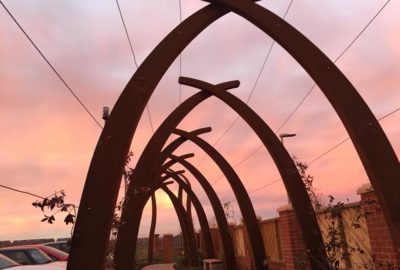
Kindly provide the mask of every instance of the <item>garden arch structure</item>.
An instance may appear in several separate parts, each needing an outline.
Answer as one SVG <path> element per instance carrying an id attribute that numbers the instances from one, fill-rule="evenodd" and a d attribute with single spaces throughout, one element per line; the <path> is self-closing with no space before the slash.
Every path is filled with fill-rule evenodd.
<path id="1" fill-rule="evenodd" d="M 105 258 L 106 246 L 111 231 L 111 221 L 118 195 L 125 159 L 140 118 L 151 95 L 163 75 L 174 60 L 195 37 L 212 23 L 230 11 L 234 11 L 254 24 L 274 39 L 300 63 L 322 90 L 338 114 L 348 132 L 380 201 L 391 231 L 396 247 L 400 248 L 400 213 L 396 210 L 400 209 L 400 186 L 397 182 L 400 177 L 400 169 L 399 162 L 395 153 L 378 122 L 366 104 L 348 80 L 333 63 L 312 43 L 299 32 L 279 17 L 249 0 L 218 0 L 193 14 L 172 31 L 151 53 L 137 70 L 120 96 L 101 135 L 90 165 L 81 200 L 76 225 L 72 239 L 72 246 L 67 270 L 77 270 L 81 268 L 101 269 Z"/>
<path id="2" fill-rule="evenodd" d="M 306 247 L 310 251 L 311 265 L 316 268 L 328 268 L 328 263 L 322 238 L 309 197 L 294 162 L 274 133 L 262 119 L 246 104 L 223 89 L 227 87 L 230 88 L 240 86 L 238 81 L 227 82 L 216 85 L 193 79 L 181 77 L 179 81 L 184 84 L 196 87 L 204 90 L 187 99 L 172 112 L 162 123 L 146 146 L 137 164 L 135 173 L 142 174 L 147 171 L 148 177 L 141 183 L 147 183 L 154 179 L 159 179 L 159 173 L 152 174 L 148 169 L 153 161 L 157 168 L 183 141 L 179 138 L 164 149 L 161 154 L 162 158 L 155 158 L 168 138 L 174 127 L 196 106 L 207 97 L 197 98 L 205 94 L 209 95 L 213 94 L 233 109 L 247 122 L 263 143 L 273 158 L 275 163 L 278 168 L 292 203 L 297 206 L 295 210 L 304 236 Z M 254 259 L 253 261 L 257 269 L 263 269 L 265 260 L 265 253 L 255 213 L 249 214 L 254 211 L 247 193 L 234 171 L 227 162 L 222 159 L 219 166 L 225 173 L 237 200 L 247 227 L 251 246 L 251 253 Z M 131 268 L 134 262 L 130 258 L 129 253 L 134 255 L 142 208 L 132 199 L 123 210 L 121 218 L 126 227 L 119 231 L 116 245 L 115 260 L 117 267 Z M 217 158 L 221 158 L 218 152 L 207 144 L 203 144 L 208 154 Z M 132 195 L 136 189 L 141 190 L 142 186 L 133 187 L 129 186 L 128 191 Z M 199 137 L 187 133 L 185 138 L 194 141 Z M 160 142 L 159 146 L 154 142 Z M 152 184 L 157 186 L 158 182 Z"/>

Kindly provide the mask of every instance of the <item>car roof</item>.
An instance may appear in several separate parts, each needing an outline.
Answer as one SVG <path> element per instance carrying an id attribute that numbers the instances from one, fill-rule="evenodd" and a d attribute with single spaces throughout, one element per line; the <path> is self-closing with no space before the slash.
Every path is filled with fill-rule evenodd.
<path id="1" fill-rule="evenodd" d="M 17 246 L 12 246 L 8 247 L 0 248 L 0 250 L 24 250 L 35 249 L 39 249 L 38 247 L 31 245 L 21 245 Z"/>
<path id="2" fill-rule="evenodd" d="M 15 266 L 10 269 L 13 270 L 59 270 L 64 269 L 56 266 L 40 265 L 24 265 L 22 266 Z"/>
<path id="3" fill-rule="evenodd" d="M 67 243 L 71 241 L 69 240 L 62 240 L 58 241 L 49 242 L 41 243 L 44 245 L 56 243 Z"/>

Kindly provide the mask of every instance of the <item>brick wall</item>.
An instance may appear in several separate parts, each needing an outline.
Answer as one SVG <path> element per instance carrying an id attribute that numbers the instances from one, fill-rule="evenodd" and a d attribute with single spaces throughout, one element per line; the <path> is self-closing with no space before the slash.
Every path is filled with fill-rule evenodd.
<path id="1" fill-rule="evenodd" d="M 370 252 L 373 259 L 376 270 L 391 270 L 400 269 L 400 254 L 395 248 L 383 213 L 380 209 L 376 196 L 369 184 L 361 188 L 357 191 L 361 196 L 361 204 L 364 210 L 367 214 L 365 220 L 362 225 L 362 233 L 358 233 L 346 234 L 346 239 L 354 246 L 358 246 L 364 241 L 367 248 L 363 248 L 364 251 Z M 278 209 L 279 218 L 272 221 L 279 223 L 274 228 L 279 240 L 277 244 L 268 244 L 270 247 L 275 246 L 279 249 L 278 255 L 269 259 L 269 270 L 290 270 L 295 269 L 299 260 L 305 262 L 306 266 L 309 267 L 304 254 L 305 247 L 299 224 L 292 208 L 289 204 Z M 235 247 L 235 255 L 239 270 L 252 270 L 251 259 L 248 239 L 245 228 L 240 224 L 231 228 L 231 233 Z M 210 230 L 216 258 L 223 259 L 223 252 L 218 231 L 218 228 L 210 228 Z M 259 223 L 261 230 L 264 234 L 267 233 L 270 237 L 263 236 L 264 244 L 271 240 L 271 229 L 263 228 L 268 221 L 264 221 Z M 167 239 L 170 238 L 170 248 L 172 248 L 172 235 L 165 235 L 163 240 L 164 246 L 164 251 L 168 250 L 168 243 Z M 351 224 L 354 219 L 354 213 L 350 212 L 349 216 L 344 218 L 347 228 L 350 228 Z M 353 262 L 356 269 L 363 269 L 364 262 L 361 258 L 359 263 Z M 200 233 L 199 242 L 200 248 L 205 247 Z M 319 220 L 320 226 L 323 223 Z M 367 253 L 370 262 L 371 260 Z"/>
<path id="2" fill-rule="evenodd" d="M 282 248 L 283 258 L 287 270 L 297 269 L 295 262 L 301 260 L 305 259 L 304 254 L 305 247 L 303 238 L 301 233 L 299 224 L 296 217 L 291 205 L 285 205 L 278 209 L 279 214 L 280 230 L 280 236 Z"/>
<path id="3" fill-rule="evenodd" d="M 400 254 L 396 249 L 391 236 L 388 225 L 384 216 L 383 211 L 381 211 L 379 203 L 375 194 L 370 184 L 366 184 L 359 188 L 357 192 L 361 197 L 361 201 L 366 217 L 368 232 L 371 244 L 371 255 L 377 270 L 384 269 L 400 269 Z"/>
<path id="4" fill-rule="evenodd" d="M 171 234 L 164 234 L 163 237 L 163 257 L 166 262 L 172 262 L 173 260 L 173 235 Z"/>

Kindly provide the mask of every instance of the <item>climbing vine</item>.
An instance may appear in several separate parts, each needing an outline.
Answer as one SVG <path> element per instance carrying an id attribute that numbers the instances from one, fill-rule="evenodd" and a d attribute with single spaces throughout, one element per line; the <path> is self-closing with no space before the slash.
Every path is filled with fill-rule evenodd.
<path id="1" fill-rule="evenodd" d="M 327 258 L 330 268 L 336 270 L 340 268 L 343 264 L 346 269 L 352 268 L 350 257 L 354 254 L 366 254 L 363 249 L 348 242 L 346 238 L 346 234 L 353 230 L 361 229 L 361 219 L 365 217 L 368 213 L 364 211 L 361 203 L 349 205 L 335 199 L 332 195 L 328 196 L 328 204 L 323 204 L 321 197 L 317 195 L 315 187 L 313 185 L 315 178 L 307 173 L 308 164 L 300 161 L 295 157 L 293 157 L 310 199 L 315 211 L 324 215 L 326 222 L 325 230 L 322 231 Z M 343 213 L 346 208 L 351 208 L 355 210 L 347 232 L 345 231 L 343 219 Z M 298 255 L 295 259 L 295 263 L 298 269 L 307 269 L 307 259 L 308 254 L 306 253 Z M 369 257 L 367 262 L 362 265 L 362 269 L 373 269 L 372 263 L 372 259 Z M 366 203 L 374 203 L 368 201 Z"/>

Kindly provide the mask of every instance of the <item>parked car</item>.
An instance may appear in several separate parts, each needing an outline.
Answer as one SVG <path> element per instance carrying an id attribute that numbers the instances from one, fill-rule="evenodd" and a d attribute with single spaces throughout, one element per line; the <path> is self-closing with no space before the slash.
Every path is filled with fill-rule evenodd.
<path id="1" fill-rule="evenodd" d="M 67 253 L 69 253 L 70 249 L 70 240 L 66 241 L 60 241 L 44 243 L 43 245 L 50 246 L 54 248 L 58 249 Z"/>
<path id="2" fill-rule="evenodd" d="M 47 265 L 20 265 L 18 266 L 14 266 L 11 268 L 4 268 L 4 270 L 9 270 L 7 269 L 14 270 L 57 270 L 66 269 L 65 267 L 63 268 Z"/>
<path id="3" fill-rule="evenodd" d="M 60 266 L 42 265 L 20 265 L 16 262 L 5 256 L 1 254 L 0 255 L 0 270 L 8 270 L 6 269 L 15 270 L 57 270 L 66 269 L 66 267 L 61 268 Z"/>
<path id="4" fill-rule="evenodd" d="M 0 255 L 0 269 L 6 269 L 11 267 L 18 266 L 19 264 L 7 257 L 1 254 Z"/>
<path id="5" fill-rule="evenodd" d="M 2 254 L 22 265 L 26 265 L 47 264 L 54 261 L 42 251 L 39 249 L 35 247 L 13 246 L 14 247 L 1 248 L 0 250 L 0 254 Z"/>
<path id="6" fill-rule="evenodd" d="M 33 245 L 25 245 L 22 247 L 32 247 L 40 249 L 42 251 L 54 261 L 67 261 L 69 256 L 69 254 L 56 248 L 54 248 L 50 246 L 40 244 L 37 244 Z"/>

